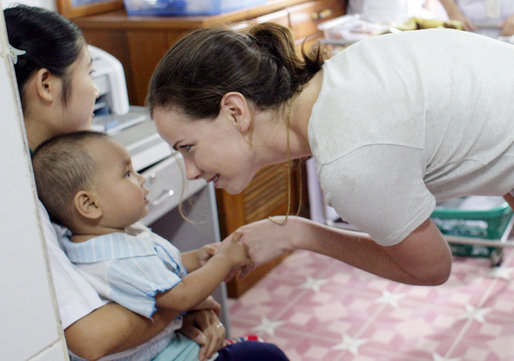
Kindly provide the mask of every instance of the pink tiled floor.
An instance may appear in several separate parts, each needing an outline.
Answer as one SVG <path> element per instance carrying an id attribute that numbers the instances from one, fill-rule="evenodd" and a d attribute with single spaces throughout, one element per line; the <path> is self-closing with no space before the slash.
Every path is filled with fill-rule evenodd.
<path id="1" fill-rule="evenodd" d="M 501 268 L 491 268 L 488 259 L 455 257 L 451 278 L 445 285 L 436 287 L 409 286 L 382 279 L 351 267 L 327 257 L 303 251 L 296 251 L 239 299 L 228 301 L 232 335 L 258 334 L 266 341 L 273 342 L 282 348 L 292 361 L 514 361 L 514 250 L 506 249 Z"/>

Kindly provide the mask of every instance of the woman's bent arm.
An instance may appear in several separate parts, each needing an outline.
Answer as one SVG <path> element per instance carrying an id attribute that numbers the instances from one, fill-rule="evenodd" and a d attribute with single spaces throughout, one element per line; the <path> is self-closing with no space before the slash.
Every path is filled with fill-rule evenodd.
<path id="1" fill-rule="evenodd" d="M 437 285 L 445 282 L 450 275 L 452 258 L 448 244 L 432 221 L 428 219 L 409 235 L 406 239 L 394 246 L 382 246 L 373 241 L 367 234 L 349 231 L 327 226 L 299 217 L 289 217 L 286 225 L 281 226 L 266 220 L 260 221 L 244 226 L 239 229 L 243 234 L 242 240 L 249 246 L 249 253 L 252 260 L 256 265 L 261 264 L 289 250 L 300 249 L 308 250 L 335 258 L 343 262 L 379 276 L 403 283 L 419 285 Z M 247 274 L 251 269 L 245 269 L 243 275 Z"/>

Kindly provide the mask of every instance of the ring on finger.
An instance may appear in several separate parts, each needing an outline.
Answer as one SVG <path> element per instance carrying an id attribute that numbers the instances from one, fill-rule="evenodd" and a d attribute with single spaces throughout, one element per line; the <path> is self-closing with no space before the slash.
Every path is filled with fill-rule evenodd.
<path id="1" fill-rule="evenodd" d="M 223 327 L 223 324 L 221 323 L 219 323 L 214 327 L 219 328 Z"/>

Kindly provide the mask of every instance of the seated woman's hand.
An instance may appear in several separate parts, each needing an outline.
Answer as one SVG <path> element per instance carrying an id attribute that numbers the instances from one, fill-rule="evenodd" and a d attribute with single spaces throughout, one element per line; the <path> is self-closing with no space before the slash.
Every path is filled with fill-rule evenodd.
<path id="1" fill-rule="evenodd" d="M 477 29 L 475 25 L 457 8 L 455 8 L 455 10 L 451 12 L 448 13 L 448 17 L 452 20 L 455 20 L 460 22 L 465 30 L 469 31 L 473 31 Z"/>
<path id="2" fill-rule="evenodd" d="M 211 310 L 201 310 L 197 311 L 192 311 L 185 315 L 182 328 L 178 331 L 200 344 L 199 361 L 205 361 L 211 357 L 214 353 L 225 345 L 225 328 L 215 313 Z"/>

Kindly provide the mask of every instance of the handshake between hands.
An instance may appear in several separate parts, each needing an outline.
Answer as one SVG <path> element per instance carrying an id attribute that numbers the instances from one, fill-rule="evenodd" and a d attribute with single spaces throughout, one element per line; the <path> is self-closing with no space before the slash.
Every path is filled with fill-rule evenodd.
<path id="1" fill-rule="evenodd" d="M 229 281 L 238 273 L 238 279 L 244 279 L 255 267 L 267 262 L 295 248 L 292 244 L 293 240 L 304 237 L 302 225 L 309 222 L 300 217 L 290 216 L 286 221 L 284 216 L 274 217 L 277 222 L 272 222 L 266 219 L 251 223 L 241 227 L 236 231 L 219 243 L 215 243 L 204 246 L 201 249 L 199 260 L 200 265 L 205 264 L 209 259 L 215 255 L 222 254 L 231 265 L 231 270 L 225 279 L 225 282 Z"/>
<path id="2" fill-rule="evenodd" d="M 236 231 L 222 242 L 209 244 L 200 248 L 198 258 L 200 265 L 203 266 L 209 259 L 215 255 L 224 257 L 227 263 L 231 265 L 231 268 L 224 281 L 227 282 L 231 280 L 241 269 L 254 268 L 254 265 L 250 258 L 248 246 L 242 242 L 242 233 Z"/>

